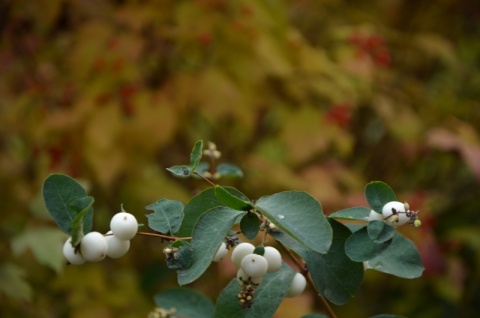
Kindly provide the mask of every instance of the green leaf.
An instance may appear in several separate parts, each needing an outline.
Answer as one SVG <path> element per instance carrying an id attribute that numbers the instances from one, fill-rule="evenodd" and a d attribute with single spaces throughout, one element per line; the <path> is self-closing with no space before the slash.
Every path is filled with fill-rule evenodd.
<path id="1" fill-rule="evenodd" d="M 62 252 L 62 249 L 66 239 L 66 235 L 60 229 L 51 227 L 47 228 L 40 228 L 28 229 L 22 232 L 17 236 L 12 239 L 11 244 L 13 255 L 17 256 L 23 253 L 28 249 L 31 251 L 37 262 L 50 268 L 60 274 L 65 264 L 65 259 Z"/>
<path id="2" fill-rule="evenodd" d="M 248 309 L 243 310 L 236 296 L 241 289 L 236 279 L 233 279 L 219 295 L 215 309 L 215 318 L 232 318 L 243 317 L 247 318 L 262 317 L 273 317 L 278 307 L 284 298 L 296 272 L 291 269 L 288 265 L 283 264 L 281 269 L 276 272 L 266 274 L 262 282 L 256 289 L 254 297 L 254 303 L 252 307 Z"/>
<path id="3" fill-rule="evenodd" d="M 191 176 L 192 172 L 191 168 L 189 166 L 185 165 L 177 165 L 167 168 L 166 169 L 174 175 L 178 177 L 183 177 L 183 178 Z"/>
<path id="4" fill-rule="evenodd" d="M 180 201 L 174 200 L 161 199 L 145 207 L 146 210 L 154 211 L 154 213 L 148 214 L 146 215 L 148 219 L 148 226 L 155 231 L 165 234 L 175 234 L 179 229 L 184 215 L 183 211 L 185 206 Z"/>
<path id="5" fill-rule="evenodd" d="M 154 296 L 154 299 L 156 306 L 167 310 L 174 309 L 176 313 L 188 317 L 209 318 L 213 317 L 214 311 L 214 306 L 211 300 L 199 292 L 186 288 L 173 288 L 165 291 Z"/>
<path id="6" fill-rule="evenodd" d="M 367 268 L 394 275 L 399 277 L 412 279 L 419 277 L 423 274 L 424 266 L 419 251 L 413 242 L 396 231 L 391 243 L 386 250 L 382 253 L 367 261 Z"/>
<path id="7" fill-rule="evenodd" d="M 32 294 L 33 295 L 31 287 L 25 278 L 25 271 L 13 264 L 9 263 L 3 263 L 0 267 L 0 294 L 3 294 L 8 297 L 15 300 L 31 302 L 32 298 Z"/>
<path id="8" fill-rule="evenodd" d="M 287 191 L 260 198 L 256 204 L 256 208 L 279 228 L 287 233 L 313 250 L 320 253 L 326 253 L 331 245 L 332 239 L 332 230 L 322 211 L 320 203 L 306 192 L 296 191 Z"/>
<path id="9" fill-rule="evenodd" d="M 344 304 L 351 299 L 362 283 L 364 272 L 363 263 L 352 261 L 345 253 L 345 242 L 351 235 L 350 230 L 344 225 L 332 219 L 328 219 L 333 231 L 332 246 L 327 254 L 316 253 L 299 242 L 282 232 L 271 232 L 273 237 L 302 257 L 306 263 L 314 283 L 318 292 L 332 302 L 338 305 Z"/>
<path id="10" fill-rule="evenodd" d="M 256 237 L 259 231 L 260 223 L 259 217 L 254 213 L 246 213 L 242 218 L 240 222 L 240 229 L 243 235 L 250 240 L 254 240 Z"/>
<path id="11" fill-rule="evenodd" d="M 74 247 L 78 245 L 83 237 L 85 232 L 83 227 L 84 223 L 84 219 L 87 214 L 91 208 L 95 199 L 91 196 L 87 196 L 74 200 L 70 206 L 74 209 L 78 211 L 77 215 L 75 217 L 72 222 L 72 235 L 71 233 L 72 238 L 71 242 Z"/>
<path id="12" fill-rule="evenodd" d="M 375 220 L 370 222 L 369 222 L 367 226 L 367 231 L 370 238 L 373 242 L 377 243 L 381 243 L 385 242 L 389 240 L 394 236 L 395 230 L 392 226 L 389 225 L 382 221 Z"/>
<path id="13" fill-rule="evenodd" d="M 379 213 L 382 213 L 382 209 L 385 204 L 391 201 L 396 201 L 397 199 L 395 194 L 393 190 L 388 185 L 383 182 L 379 181 L 374 181 L 367 184 L 365 188 L 365 197 L 372 209 Z"/>
<path id="14" fill-rule="evenodd" d="M 70 235 L 72 234 L 72 223 L 78 212 L 75 207 L 70 205 L 77 199 L 82 198 L 87 196 L 85 189 L 76 181 L 70 177 L 62 174 L 53 174 L 48 176 L 43 185 L 42 192 L 46 207 L 56 223 L 64 232 Z M 84 233 L 90 232 L 92 228 L 93 212 L 93 208 L 90 208 L 83 219 L 83 227 Z"/>
<path id="15" fill-rule="evenodd" d="M 232 164 L 224 163 L 220 163 L 216 168 L 216 173 L 217 173 L 219 177 L 242 178 L 243 178 L 244 175 L 242 170 L 237 166 Z"/>
<path id="16" fill-rule="evenodd" d="M 237 218 L 245 212 L 234 211 L 227 207 L 217 207 L 208 211 L 201 216 L 193 229 L 191 245 L 193 249 L 193 264 L 189 269 L 178 271 L 178 281 L 179 285 L 189 284 L 198 278 L 203 274 L 210 264 L 221 243 Z"/>
<path id="17" fill-rule="evenodd" d="M 176 235 L 180 237 L 181 236 L 192 236 L 192 233 L 194 226 L 200 217 L 202 215 L 207 211 L 213 208 L 223 206 L 227 206 L 218 199 L 215 195 L 213 187 L 207 189 L 195 196 L 185 205 L 184 212 L 184 218 L 180 228 Z M 234 188 L 230 187 L 222 187 L 226 190 L 233 195 L 243 200 L 249 200 L 243 194 Z"/>
<path id="18" fill-rule="evenodd" d="M 371 259 L 375 257 L 381 253 L 388 248 L 392 241 L 390 240 L 385 242 L 379 243 L 374 242 L 370 237 L 368 233 L 367 226 L 365 226 L 352 234 L 347 240 L 345 245 L 345 249 L 346 253 L 353 261 L 360 262 L 366 261 Z"/>
<path id="19" fill-rule="evenodd" d="M 341 210 L 336 212 L 329 215 L 329 217 L 334 219 L 349 220 L 353 220 L 366 221 L 366 218 L 368 218 L 370 214 L 371 211 L 372 210 L 366 207 L 358 206 L 360 207 L 354 207 Z"/>
<path id="20" fill-rule="evenodd" d="M 308 314 L 301 317 L 302 318 L 328 318 L 328 316 L 321 314 Z"/>
<path id="21" fill-rule="evenodd" d="M 243 200 L 234 195 L 229 192 L 224 188 L 218 185 L 214 186 L 214 191 L 216 198 L 227 206 L 235 210 L 243 211 L 247 211 L 255 207 L 254 206 L 250 201 Z"/>
<path id="22" fill-rule="evenodd" d="M 171 269 L 177 269 L 182 270 L 190 268 L 193 262 L 193 249 L 187 242 L 177 241 L 171 244 L 172 247 L 177 247 L 180 249 L 176 252 L 176 256 L 171 258 L 167 259 L 167 266 Z"/>
<path id="23" fill-rule="evenodd" d="M 200 161 L 202 157 L 203 151 L 203 141 L 201 140 L 199 140 L 195 143 L 190 155 L 190 168 L 192 172 L 195 171 L 196 168 Z"/>

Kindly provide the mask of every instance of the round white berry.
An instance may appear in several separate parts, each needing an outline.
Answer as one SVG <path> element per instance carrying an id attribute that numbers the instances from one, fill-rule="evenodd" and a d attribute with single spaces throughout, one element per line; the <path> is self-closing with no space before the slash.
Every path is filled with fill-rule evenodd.
<path id="1" fill-rule="evenodd" d="M 244 273 L 242 269 L 238 269 L 237 274 L 237 281 L 239 284 L 239 285 L 243 286 L 249 283 L 249 278 L 250 280 L 250 282 L 257 285 L 261 283 L 263 279 L 264 276 L 255 277 L 255 278 L 249 276 Z"/>
<path id="2" fill-rule="evenodd" d="M 368 221 L 375 221 L 373 220 L 383 221 L 384 217 L 383 218 L 383 214 L 375 212 L 374 210 L 371 210 L 370 214 L 368 218 Z"/>
<path id="3" fill-rule="evenodd" d="M 286 297 L 290 297 L 289 298 L 298 296 L 299 295 L 305 290 L 306 284 L 306 280 L 304 276 L 300 273 L 296 273 L 287 291 Z"/>
<path id="4" fill-rule="evenodd" d="M 112 235 L 107 235 L 106 234 L 105 239 L 107 242 L 108 247 L 107 256 L 111 258 L 119 258 L 126 254 L 128 251 L 130 247 L 130 241 L 128 240 L 122 240 L 120 239 L 116 236 L 112 234 L 112 230 L 107 233 Z"/>
<path id="5" fill-rule="evenodd" d="M 69 237 L 66 241 L 63 247 L 63 253 L 65 257 L 69 263 L 74 265 L 78 265 L 82 264 L 86 262 L 85 258 L 82 256 L 79 250 L 75 252 L 75 249 L 72 247 L 71 242 L 71 237 Z"/>
<path id="6" fill-rule="evenodd" d="M 397 201 L 391 201 L 384 205 L 382 209 L 382 213 L 384 218 L 384 221 L 391 226 L 396 227 L 403 225 L 409 221 L 409 219 L 406 214 L 407 211 L 404 203 Z"/>
<path id="7" fill-rule="evenodd" d="M 138 223 L 136 219 L 132 214 L 125 212 L 119 212 L 113 216 L 110 223 L 110 227 L 113 233 L 117 237 L 122 240 L 129 240 L 133 238 L 136 234 L 138 230 Z"/>
<path id="8" fill-rule="evenodd" d="M 226 243 L 224 242 L 222 242 L 215 255 L 213 258 L 214 263 L 215 262 L 218 262 L 224 258 L 228 253 L 228 248 L 227 250 Z"/>
<path id="9" fill-rule="evenodd" d="M 254 245 L 245 242 L 237 245 L 234 249 L 231 256 L 232 261 L 237 268 L 240 268 L 241 263 L 243 258 L 248 254 L 252 254 L 255 249 Z"/>
<path id="10" fill-rule="evenodd" d="M 257 254 L 248 254 L 242 259 L 240 267 L 246 275 L 253 278 L 257 278 L 262 276 L 266 274 L 268 268 L 268 264 L 266 259 L 262 256 Z"/>
<path id="11" fill-rule="evenodd" d="M 279 251 L 275 248 L 271 246 L 266 246 L 265 248 L 263 257 L 267 260 L 268 266 L 267 272 L 275 272 L 279 270 L 281 268 L 282 264 L 282 257 Z"/>
<path id="12" fill-rule="evenodd" d="M 92 262 L 96 262 L 100 261 L 106 257 L 108 249 L 108 245 L 106 239 L 101 233 L 97 232 L 90 232 L 83 237 L 81 243 L 80 248 L 82 256 L 88 261 Z"/>

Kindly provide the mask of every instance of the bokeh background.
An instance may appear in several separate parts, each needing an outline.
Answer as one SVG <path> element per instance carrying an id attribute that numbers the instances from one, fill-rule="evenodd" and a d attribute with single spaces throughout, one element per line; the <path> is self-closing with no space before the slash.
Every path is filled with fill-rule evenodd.
<path id="1" fill-rule="evenodd" d="M 186 202 L 193 193 L 207 186 L 198 180 L 174 179 L 164 168 L 186 162 L 193 143 L 199 139 L 215 142 L 223 154 L 222 161 L 240 165 L 246 176 L 240 180 L 221 180 L 222 184 L 233 185 L 253 199 L 282 190 L 305 190 L 321 201 L 326 214 L 351 206 L 364 205 L 363 186 L 374 179 L 386 182 L 414 209 L 421 210 L 422 227 L 401 229 L 420 249 L 426 268 L 424 276 L 412 281 L 369 271 L 354 298 L 346 306 L 332 306 L 339 317 L 363 317 L 384 312 L 414 317 L 471 317 L 480 311 L 480 2 L 463 0 L 416 1 L 404 0 L 296 0 L 286 1 L 209 0 L 147 1 L 123 0 L 5 0 L 0 2 L 0 178 L 1 189 L 0 310 L 2 317 L 145 317 L 154 306 L 153 294 L 176 285 L 175 272 L 166 270 L 161 242 L 153 238 L 136 236 L 127 257 L 79 266 L 65 266 L 60 250 L 65 238 L 45 210 L 41 196 L 41 184 L 49 173 L 65 173 L 83 182 L 95 199 L 94 230 L 107 231 L 110 217 L 119 210 L 121 204 L 145 223 L 145 206 L 161 198 L 176 199 Z M 234 274 L 226 261 L 191 286 L 214 299 Z M 284 302 L 275 317 L 296 317 L 323 308 L 312 292 Z"/>

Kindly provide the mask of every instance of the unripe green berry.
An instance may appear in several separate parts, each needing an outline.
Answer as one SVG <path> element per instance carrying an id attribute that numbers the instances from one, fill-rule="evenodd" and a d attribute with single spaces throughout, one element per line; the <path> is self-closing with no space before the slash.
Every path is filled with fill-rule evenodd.
<path id="1" fill-rule="evenodd" d="M 415 227 L 420 227 L 422 224 L 421 220 L 417 219 L 416 219 L 413 224 Z"/>
<path id="2" fill-rule="evenodd" d="M 112 231 L 110 231 L 106 234 L 112 234 L 112 235 L 108 235 L 104 237 L 107 242 L 108 246 L 107 256 L 111 258 L 119 258 L 126 254 L 128 251 L 130 247 L 130 241 L 128 240 L 122 240 L 117 237 L 118 236 L 113 235 Z"/>
<path id="3" fill-rule="evenodd" d="M 305 276 L 300 273 L 296 273 L 287 292 L 286 297 L 290 297 L 289 298 L 298 296 L 299 295 L 305 290 L 306 285 L 306 281 Z"/>
<path id="4" fill-rule="evenodd" d="M 136 234 L 138 230 L 138 223 L 136 219 L 132 214 L 125 212 L 119 212 L 113 216 L 110 223 L 110 227 L 113 233 L 117 237 L 122 240 L 129 240 L 133 238 Z"/>
<path id="5" fill-rule="evenodd" d="M 97 232 L 90 232 L 85 235 L 82 239 L 80 247 L 81 253 L 83 257 L 88 261 L 93 262 L 97 262 L 103 260 L 107 254 L 108 250 L 108 246 L 107 242 L 105 238 L 101 233 Z"/>
<path id="6" fill-rule="evenodd" d="M 218 262 L 224 258 L 228 253 L 228 248 L 227 250 L 226 243 L 224 242 L 222 242 L 215 255 L 213 258 L 214 263 L 215 262 Z"/>
<path id="7" fill-rule="evenodd" d="M 271 246 L 266 246 L 265 248 L 263 257 L 267 260 L 268 266 L 267 272 L 275 272 L 279 270 L 281 268 L 282 264 L 282 257 L 279 251 L 275 248 Z"/>
<path id="8" fill-rule="evenodd" d="M 240 268 L 242 260 L 246 255 L 251 254 L 252 254 L 255 249 L 254 245 L 245 242 L 237 245 L 234 249 L 231 256 L 232 261 L 237 268 Z"/>
<path id="9" fill-rule="evenodd" d="M 63 247 L 63 253 L 65 257 L 69 263 L 74 265 L 78 265 L 82 264 L 86 262 L 85 258 L 82 256 L 79 250 L 75 252 L 75 249 L 72 247 L 71 242 L 71 237 L 69 237 L 66 241 Z"/>
<path id="10" fill-rule="evenodd" d="M 249 254 L 242 259 L 240 267 L 246 275 L 250 277 L 255 278 L 261 277 L 266 274 L 268 268 L 268 264 L 267 260 L 263 256 L 256 254 Z"/>

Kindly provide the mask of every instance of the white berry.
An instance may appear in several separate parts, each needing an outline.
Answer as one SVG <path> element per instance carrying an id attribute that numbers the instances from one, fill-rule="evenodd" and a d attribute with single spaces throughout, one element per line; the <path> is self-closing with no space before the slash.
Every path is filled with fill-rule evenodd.
<path id="1" fill-rule="evenodd" d="M 106 257 L 108 249 L 108 245 L 106 239 L 101 233 L 97 232 L 90 232 L 83 237 L 81 243 L 80 248 L 82 256 L 88 261 L 92 262 L 96 262 L 100 261 Z"/>
<path id="2" fill-rule="evenodd" d="M 119 258 L 126 254 L 128 251 L 130 247 L 130 241 L 128 240 L 122 240 L 118 238 L 118 237 L 112 234 L 112 230 L 107 233 L 112 235 L 105 235 L 105 239 L 107 242 L 108 247 L 107 256 L 111 258 Z"/>
<path id="3" fill-rule="evenodd" d="M 122 240 L 129 240 L 133 238 L 136 234 L 138 230 L 138 223 L 136 219 L 132 214 L 125 212 L 119 212 L 113 216 L 110 223 L 110 227 L 113 233 L 117 237 Z"/>
<path id="4" fill-rule="evenodd" d="M 241 286 L 246 285 L 249 279 L 251 283 L 259 285 L 262 281 L 264 276 L 255 277 L 255 278 L 249 276 L 244 273 L 242 269 L 238 269 L 237 274 L 237 281 Z"/>
<path id="5" fill-rule="evenodd" d="M 299 295 L 305 290 L 306 284 L 306 280 L 304 276 L 300 273 L 296 273 L 287 291 L 286 297 L 290 297 L 289 298 L 298 296 Z"/>
<path id="6" fill-rule="evenodd" d="M 257 254 L 249 254 L 242 259 L 240 267 L 246 275 L 253 278 L 257 278 L 262 276 L 266 274 L 268 267 L 268 263 L 266 259 L 262 256 Z"/>
<path id="7" fill-rule="evenodd" d="M 409 219 L 406 214 L 405 204 L 401 202 L 397 201 L 391 201 L 383 206 L 382 211 L 383 216 L 386 223 L 394 227 L 397 227 L 403 225 L 409 221 Z"/>
<path id="8" fill-rule="evenodd" d="M 69 237 L 66 241 L 63 247 L 63 253 L 65 257 L 69 263 L 74 265 L 78 265 L 82 264 L 86 262 L 85 258 L 82 256 L 79 250 L 76 253 L 75 250 L 71 244 L 71 237 Z"/>
<path id="9" fill-rule="evenodd" d="M 237 268 L 240 268 L 242 260 L 246 255 L 251 254 L 252 254 L 255 249 L 255 246 L 249 243 L 244 242 L 237 245 L 234 249 L 231 256 L 232 261 Z"/>
<path id="10" fill-rule="evenodd" d="M 266 246 L 264 249 L 264 253 L 263 257 L 267 260 L 268 266 L 267 272 L 275 272 L 279 270 L 281 268 L 282 264 L 282 257 L 279 251 L 275 248 L 271 246 Z"/>
<path id="11" fill-rule="evenodd" d="M 370 214 L 368 218 L 368 221 L 375 221 L 373 220 L 383 221 L 384 217 L 383 218 L 383 214 L 375 212 L 374 210 L 371 210 Z"/>
<path id="12" fill-rule="evenodd" d="M 226 243 L 224 242 L 222 242 L 215 255 L 213 258 L 214 263 L 215 262 L 218 262 L 224 258 L 228 253 L 228 248 L 227 250 Z"/>

